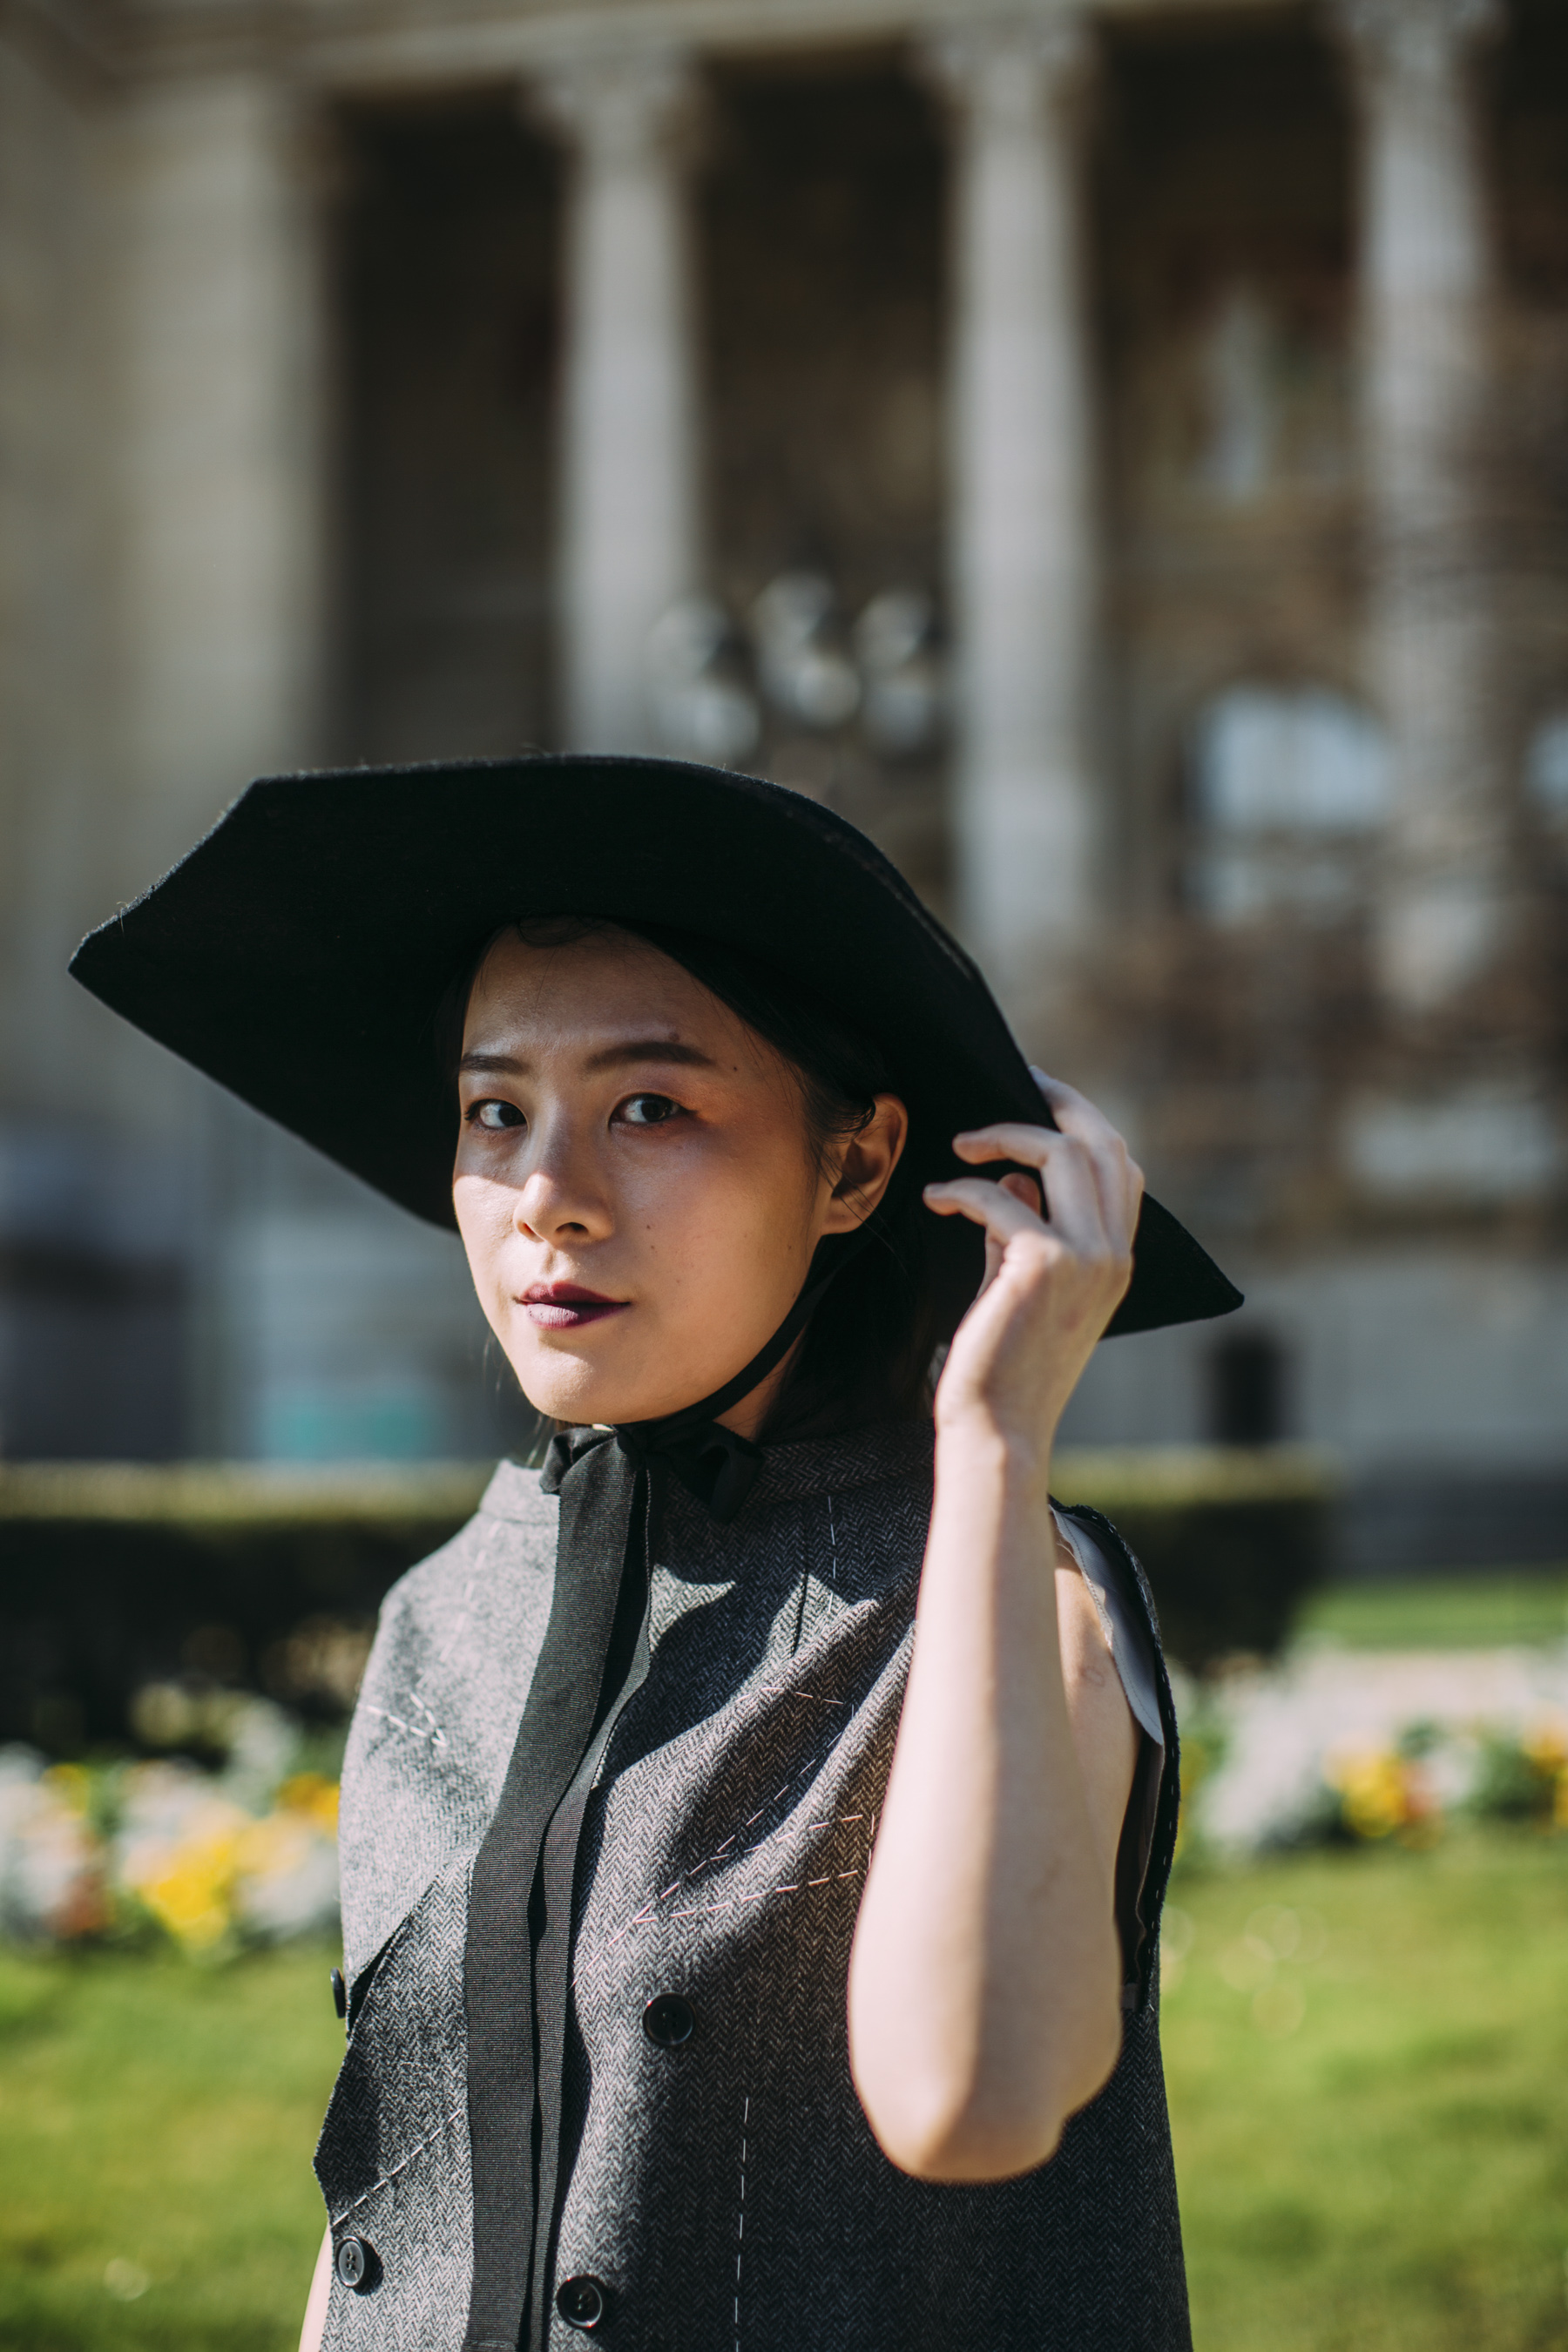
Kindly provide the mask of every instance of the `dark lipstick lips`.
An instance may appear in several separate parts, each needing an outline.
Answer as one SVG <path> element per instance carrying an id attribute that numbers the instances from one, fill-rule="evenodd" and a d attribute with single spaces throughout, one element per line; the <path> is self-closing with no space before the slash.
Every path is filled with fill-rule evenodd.
<path id="1" fill-rule="evenodd" d="M 582 1328 L 622 1310 L 628 1302 L 610 1298 L 572 1283 L 531 1286 L 520 1301 L 531 1321 L 541 1328 L 565 1329 Z"/>

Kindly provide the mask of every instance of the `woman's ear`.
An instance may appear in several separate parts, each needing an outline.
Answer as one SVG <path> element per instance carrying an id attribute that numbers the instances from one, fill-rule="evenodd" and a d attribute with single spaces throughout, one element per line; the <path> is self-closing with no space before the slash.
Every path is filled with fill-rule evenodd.
<path id="1" fill-rule="evenodd" d="M 909 1128 L 908 1113 L 900 1099 L 891 1095 L 878 1095 L 868 1124 L 849 1139 L 826 1211 L 822 1229 L 824 1235 L 851 1232 L 868 1220 L 880 1203 L 905 1147 Z"/>

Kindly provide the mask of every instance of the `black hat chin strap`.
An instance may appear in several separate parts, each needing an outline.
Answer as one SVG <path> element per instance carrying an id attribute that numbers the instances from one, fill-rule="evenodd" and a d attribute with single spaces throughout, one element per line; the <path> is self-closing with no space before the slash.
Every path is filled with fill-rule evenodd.
<path id="1" fill-rule="evenodd" d="M 834 1252 L 828 1266 L 814 1280 L 810 1277 L 782 1324 L 743 1370 L 707 1398 L 664 1418 L 606 1427 L 578 1428 L 556 1434 L 548 1448 L 542 1482 L 544 1491 L 558 1494 L 566 1473 L 585 1452 L 614 1435 L 622 1453 L 638 1468 L 663 1464 L 721 1525 L 734 1518 L 751 1490 L 763 1461 L 763 1448 L 722 1425 L 719 1417 L 750 1395 L 787 1356 L 832 1283 L 872 1237 L 865 1223 Z"/>

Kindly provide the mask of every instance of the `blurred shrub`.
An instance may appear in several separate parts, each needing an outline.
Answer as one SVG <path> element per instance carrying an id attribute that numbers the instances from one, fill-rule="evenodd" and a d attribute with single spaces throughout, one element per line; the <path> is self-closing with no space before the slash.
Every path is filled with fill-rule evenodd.
<path id="1" fill-rule="evenodd" d="M 214 1765 L 226 1750 L 226 1694 L 260 1691 L 307 1721 L 339 1723 L 353 1706 L 382 1595 L 404 1570 L 446 1540 L 474 1510 L 489 1473 L 483 1465 L 306 1470 L 245 1465 L 32 1465 L 0 1466 L 0 1739 L 21 1740 L 59 1758 L 127 1740 Z M 1334 1478 L 1321 1456 L 1281 1447 L 1251 1452 L 1212 1449 L 1068 1452 L 1058 1463 L 1058 1491 L 1114 1517 L 1150 1572 L 1171 1654 L 1196 1673 L 1237 1652 L 1272 1657 L 1287 1636 L 1300 1599 L 1325 1571 Z"/>
<path id="2" fill-rule="evenodd" d="M 1087 1449 L 1063 1452 L 1053 1469 L 1056 1490 L 1064 1501 L 1090 1505 L 1110 1517 L 1142 1562 L 1156 1597 L 1167 1652 L 1194 1674 L 1205 1674 L 1221 1660 L 1241 1654 L 1270 1659 L 1285 1645 L 1301 1600 L 1328 1572 L 1338 1478 L 1331 1460 L 1307 1448 Z"/>
<path id="3" fill-rule="evenodd" d="M 29 1465 L 0 1466 L 0 1739 L 20 1740 L 60 1757 L 126 1740 L 216 1764 L 226 1751 L 226 1703 L 236 1691 L 263 1692 L 305 1721 L 340 1722 L 353 1704 L 382 1596 L 397 1576 L 447 1538 L 474 1510 L 489 1470 L 469 1465 L 317 1471 L 238 1465 Z"/>
<path id="4" fill-rule="evenodd" d="M 1483 1737 L 1472 1801 L 1475 1810 L 1484 1817 L 1529 1821 L 1568 1830 L 1568 1725 L 1555 1720 L 1542 1724 L 1521 1738 L 1495 1733 Z"/>

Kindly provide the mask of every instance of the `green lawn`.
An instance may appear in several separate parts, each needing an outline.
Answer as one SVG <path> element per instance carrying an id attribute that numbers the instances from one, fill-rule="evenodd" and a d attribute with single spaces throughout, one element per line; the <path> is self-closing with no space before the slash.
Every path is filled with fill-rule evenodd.
<path id="1" fill-rule="evenodd" d="M 309 2162 L 342 2044 L 326 1978 L 331 1954 L 294 1949 L 216 1971 L 174 1958 L 110 1955 L 49 1962 L 0 1954 L 0 2345 L 22 2352 L 85 2352 L 145 2347 L 166 2352 L 278 2352 L 295 2344 L 323 2216 Z"/>
<path id="2" fill-rule="evenodd" d="M 1329 1639 L 1362 1649 L 1471 1648 L 1562 1643 L 1568 1639 L 1568 1571 L 1562 1568 L 1335 1584 L 1306 1599 L 1296 1627 L 1298 1637 Z"/>
<path id="3" fill-rule="evenodd" d="M 1568 2346 L 1564 2259 L 1568 2244 L 1568 1841 L 1499 1832 L 1418 1853 L 1380 1849 L 1296 1858 L 1234 1875 L 1184 1875 L 1175 1895 L 1192 1946 L 1166 2000 L 1166 2045 L 1199 2352 L 1542 2352 Z M 0 2346 L 20 2352 L 87 2352 L 155 2345 L 163 2352 L 284 2352 L 293 2342 L 321 2222 L 308 2158 L 340 2044 L 324 1979 L 330 1955 L 286 1952 L 213 1973 L 174 1960 L 105 1956 L 68 1962 L 0 1957 Z"/>
<path id="4" fill-rule="evenodd" d="M 1164 2002 L 1164 2036 L 1198 2352 L 1542 2352 L 1568 2342 L 1568 1840 L 1496 1832 L 1421 1853 L 1394 1849 L 1327 1852 L 1224 1876 L 1179 1879 L 1175 1897 L 1192 1929 L 1191 1948 Z"/>

